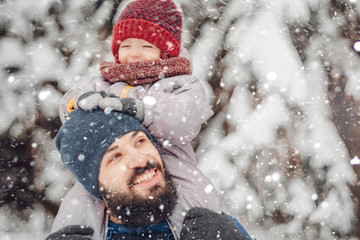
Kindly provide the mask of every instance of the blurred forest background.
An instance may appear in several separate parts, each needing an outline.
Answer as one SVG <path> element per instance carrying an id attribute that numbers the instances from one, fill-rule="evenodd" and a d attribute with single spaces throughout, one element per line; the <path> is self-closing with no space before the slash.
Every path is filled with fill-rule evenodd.
<path id="1" fill-rule="evenodd" d="M 194 143 L 199 159 L 199 166 L 213 181 L 223 200 L 224 210 L 237 218 L 256 239 L 360 239 L 360 4 L 360 0 L 175 0 L 183 14 L 183 46 L 189 50 L 193 58 L 193 74 L 202 80 L 215 113 Z M 110 48 L 112 26 L 128 1 L 114 0 L 0 0 L 0 187 L 0 239 L 43 239 L 48 232 L 62 198 L 75 181 L 62 164 L 53 142 L 61 123 L 58 117 L 58 104 L 63 94 L 72 87 L 86 84 L 95 75 L 99 75 L 98 64 L 104 60 L 112 60 Z"/>

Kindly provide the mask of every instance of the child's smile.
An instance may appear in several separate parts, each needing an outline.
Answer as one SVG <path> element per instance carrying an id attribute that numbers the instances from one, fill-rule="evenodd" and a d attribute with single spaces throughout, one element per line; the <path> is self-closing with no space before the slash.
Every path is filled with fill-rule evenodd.
<path id="1" fill-rule="evenodd" d="M 140 39 L 133 38 L 129 38 L 123 41 L 122 41 L 119 47 L 118 52 L 118 58 L 120 62 L 120 63 L 124 64 L 125 63 L 140 62 L 147 61 L 152 61 L 160 59 L 161 50 L 154 45 L 144 40 Z"/>

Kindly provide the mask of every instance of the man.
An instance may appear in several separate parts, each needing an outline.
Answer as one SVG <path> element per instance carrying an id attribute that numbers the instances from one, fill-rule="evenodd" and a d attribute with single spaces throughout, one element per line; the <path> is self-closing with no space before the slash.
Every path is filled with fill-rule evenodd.
<path id="1" fill-rule="evenodd" d="M 160 147 L 147 130 L 137 119 L 129 115 L 114 111 L 108 114 L 101 110 L 95 110 L 91 112 L 76 110 L 70 114 L 66 123 L 62 126 L 56 139 L 56 145 L 60 152 L 62 160 L 73 173 L 88 193 L 98 199 L 80 207 L 89 209 L 79 213 L 86 213 L 85 220 L 97 223 L 95 229 L 87 226 L 76 225 L 71 222 L 71 218 L 66 216 L 60 220 L 69 223 L 67 227 L 55 231 L 46 239 L 90 239 L 95 232 L 104 239 L 143 239 L 178 239 L 172 228 L 172 222 L 168 220 L 176 207 L 178 196 L 176 187 L 179 186 L 169 173 L 162 159 L 164 149 Z M 194 208 L 189 211 L 184 220 L 184 226 L 180 235 L 182 239 L 234 239 L 250 239 L 245 236 L 246 232 L 239 226 L 243 233 L 236 227 L 235 222 L 224 216 L 203 208 Z M 72 188 L 73 195 L 77 196 L 77 190 Z"/>

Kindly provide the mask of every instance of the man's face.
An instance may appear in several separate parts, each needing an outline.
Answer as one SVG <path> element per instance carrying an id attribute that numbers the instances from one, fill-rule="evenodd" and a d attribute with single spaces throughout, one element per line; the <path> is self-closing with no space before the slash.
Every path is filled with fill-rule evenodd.
<path id="1" fill-rule="evenodd" d="M 115 140 L 104 155 L 101 162 L 99 174 L 99 185 L 106 186 L 107 191 L 121 193 L 132 194 L 143 199 L 148 198 L 153 193 L 155 186 L 164 187 L 165 185 L 165 179 L 162 160 L 157 150 L 144 132 L 140 131 L 134 131 L 124 135 L 120 138 Z"/>
<path id="2" fill-rule="evenodd" d="M 165 174 L 165 170 L 159 153 L 155 147 L 143 131 L 135 131 L 129 133 L 114 141 L 102 158 L 99 174 L 99 193 L 104 199 L 111 216 L 112 221 L 121 223 L 133 227 L 144 226 L 163 221 L 168 214 L 172 211 L 175 205 L 176 193 L 175 188 L 168 174 Z"/>

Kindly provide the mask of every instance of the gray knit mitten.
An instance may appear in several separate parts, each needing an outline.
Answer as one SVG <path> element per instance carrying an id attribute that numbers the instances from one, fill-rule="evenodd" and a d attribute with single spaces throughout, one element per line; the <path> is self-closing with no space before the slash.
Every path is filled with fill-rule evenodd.
<path id="1" fill-rule="evenodd" d="M 74 109 L 81 109 L 85 111 L 90 111 L 95 109 L 98 108 L 99 103 L 105 96 L 106 98 L 106 93 L 102 91 L 100 92 L 93 91 L 89 91 L 83 90 L 85 91 L 80 91 L 80 92 L 76 94 L 74 101 Z"/>
<path id="2" fill-rule="evenodd" d="M 197 207 L 193 207 L 187 214 L 183 222 L 183 227 L 180 234 L 182 240 L 194 240 L 192 239 L 203 240 L 215 239 L 222 240 L 250 240 L 243 232 L 238 229 L 234 221 L 222 214 L 217 213 L 208 209 Z"/>
<path id="3" fill-rule="evenodd" d="M 53 233 L 48 236 L 47 236 L 46 240 L 92 240 L 92 236 L 94 232 L 93 228 L 92 228 L 88 226 L 80 225 L 70 225 L 63 228 L 58 231 Z"/>
<path id="4" fill-rule="evenodd" d="M 122 98 L 110 96 L 102 99 L 99 103 L 99 108 L 103 109 L 110 108 L 110 109 L 125 113 L 135 117 L 136 118 L 142 122 L 144 121 L 144 105 L 142 101 L 138 99 L 132 98 Z"/>

